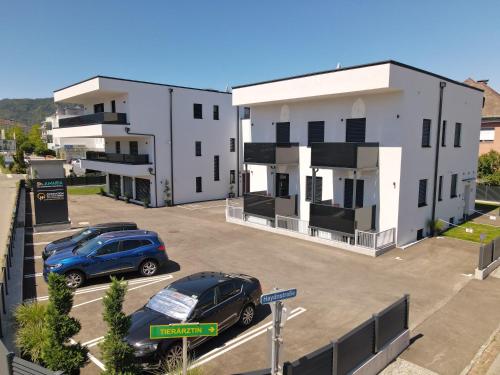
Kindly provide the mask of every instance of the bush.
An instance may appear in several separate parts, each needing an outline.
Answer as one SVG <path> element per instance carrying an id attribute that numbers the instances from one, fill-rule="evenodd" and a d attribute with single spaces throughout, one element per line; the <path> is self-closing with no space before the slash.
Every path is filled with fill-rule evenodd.
<path id="1" fill-rule="evenodd" d="M 3 154 L 0 154 L 0 167 L 5 168 L 5 158 Z"/>
<path id="2" fill-rule="evenodd" d="M 42 350 L 45 344 L 46 337 L 46 316 L 47 310 L 46 305 L 40 304 L 36 302 L 24 303 L 18 306 L 15 311 L 14 314 L 17 326 L 15 342 L 20 351 L 22 356 L 38 364 L 43 364 L 42 357 Z"/>
<path id="3" fill-rule="evenodd" d="M 494 150 L 492 150 L 487 153 L 480 156 L 478 162 L 478 178 L 485 178 L 490 175 L 492 175 L 498 172 L 500 168 L 500 153 Z"/>
<path id="4" fill-rule="evenodd" d="M 431 220 L 428 221 L 428 225 L 430 232 L 434 234 L 435 235 L 437 235 L 441 233 L 444 227 L 444 223 L 439 219 L 437 219 L 433 221 Z"/>
<path id="5" fill-rule="evenodd" d="M 100 187 L 99 194 L 103 196 L 107 195 L 106 194 L 106 192 L 103 187 Z"/>
<path id="6" fill-rule="evenodd" d="M 148 208 L 150 203 L 150 201 L 149 197 L 147 197 L 143 198 L 143 202 L 142 200 L 144 208 Z"/>
<path id="7" fill-rule="evenodd" d="M 498 171 L 492 174 L 483 176 L 481 180 L 481 183 L 491 186 L 500 186 L 500 171 Z"/>

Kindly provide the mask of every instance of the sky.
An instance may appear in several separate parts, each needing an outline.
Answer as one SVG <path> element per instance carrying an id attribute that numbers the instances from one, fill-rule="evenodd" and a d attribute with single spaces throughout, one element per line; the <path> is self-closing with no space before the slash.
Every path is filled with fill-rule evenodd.
<path id="1" fill-rule="evenodd" d="M 500 0 L 338 0 L 324 1 L 266 0 L 239 1 L 101 0 L 68 1 L 50 0 L 0 0 L 0 98 L 25 98 L 50 97 L 55 90 L 98 74 L 124 78 L 195 87 L 220 89 L 241 84 L 335 68 L 339 62 L 342 67 L 392 59 L 461 81 L 469 77 L 476 79 L 490 79 L 490 85 L 500 91 Z"/>

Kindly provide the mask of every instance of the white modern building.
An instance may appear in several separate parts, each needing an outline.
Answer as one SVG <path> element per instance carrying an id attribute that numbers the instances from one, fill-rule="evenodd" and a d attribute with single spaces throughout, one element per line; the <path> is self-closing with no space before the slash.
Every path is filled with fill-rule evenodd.
<path id="1" fill-rule="evenodd" d="M 54 126 L 54 125 L 57 121 L 56 115 L 52 115 L 45 118 L 45 121 L 42 122 L 41 127 L 41 136 L 43 141 L 47 144 L 47 148 L 48 148 L 54 151 L 55 147 L 52 130 Z"/>
<path id="2" fill-rule="evenodd" d="M 372 255 L 376 255 L 395 245 L 402 246 L 432 233 L 430 222 L 439 219 L 449 223 L 461 221 L 474 207 L 478 144 L 481 119 L 482 91 L 450 79 L 394 61 L 385 61 L 372 64 L 350 67 L 240 86 L 233 88 L 233 105 L 250 107 L 250 119 L 241 120 L 244 201 L 241 207 L 229 205 L 225 214 L 229 221 L 329 244 Z"/>
<path id="3" fill-rule="evenodd" d="M 100 152 L 87 152 L 86 159 L 81 162 L 83 168 L 107 173 L 107 188 L 109 193 L 131 198 L 132 201 L 141 202 L 148 201 L 152 207 L 162 206 L 168 203 L 177 204 L 225 198 L 236 185 L 237 167 L 237 109 L 232 106 L 230 93 L 213 90 L 191 88 L 101 76 L 97 76 L 53 92 L 55 103 L 75 103 L 83 106 L 84 114 L 59 119 L 59 127 L 54 130 L 54 137 L 83 139 L 90 138 L 99 138 L 104 140 L 104 150 Z"/>

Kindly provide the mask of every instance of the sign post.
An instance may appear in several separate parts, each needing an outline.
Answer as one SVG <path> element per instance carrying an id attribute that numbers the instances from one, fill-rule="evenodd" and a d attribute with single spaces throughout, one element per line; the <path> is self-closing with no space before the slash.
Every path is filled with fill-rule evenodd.
<path id="1" fill-rule="evenodd" d="M 297 295 L 297 289 L 280 290 L 276 288 L 273 292 L 261 296 L 261 304 L 271 304 L 273 324 L 271 331 L 271 354 L 270 358 L 271 362 L 271 375 L 278 375 L 282 373 L 282 368 L 279 360 L 282 344 L 283 346 L 282 328 L 284 328 L 288 315 L 288 311 L 284 305 L 283 300 L 293 298 Z"/>
<path id="2" fill-rule="evenodd" d="M 179 324 L 161 325 L 150 325 L 150 339 L 165 339 L 182 338 L 183 347 L 182 372 L 183 375 L 187 375 L 187 337 L 216 336 L 218 335 L 218 323 L 186 323 L 184 322 Z"/>

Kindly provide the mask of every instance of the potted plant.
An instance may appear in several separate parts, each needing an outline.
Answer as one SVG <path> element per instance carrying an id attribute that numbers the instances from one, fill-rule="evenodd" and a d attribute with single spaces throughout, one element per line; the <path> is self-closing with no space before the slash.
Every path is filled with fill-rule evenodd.
<path id="1" fill-rule="evenodd" d="M 229 192 L 228 196 L 229 198 L 233 198 L 235 197 L 234 188 L 234 184 L 230 184 L 229 188 Z"/>
<path id="2" fill-rule="evenodd" d="M 172 206 L 171 196 L 171 192 L 168 180 L 165 180 L 165 186 L 164 190 L 165 200 L 165 205 L 170 206 Z"/>
<path id="3" fill-rule="evenodd" d="M 149 197 L 145 197 L 143 200 L 143 204 L 144 208 L 148 208 L 150 203 L 150 201 Z"/>
<path id="4" fill-rule="evenodd" d="M 132 198 L 131 194 L 129 193 L 125 193 L 124 199 L 126 203 L 129 203 L 131 198 Z"/>
<path id="5" fill-rule="evenodd" d="M 116 201 L 117 200 L 119 199 L 119 190 L 115 188 L 113 191 L 113 195 Z"/>

